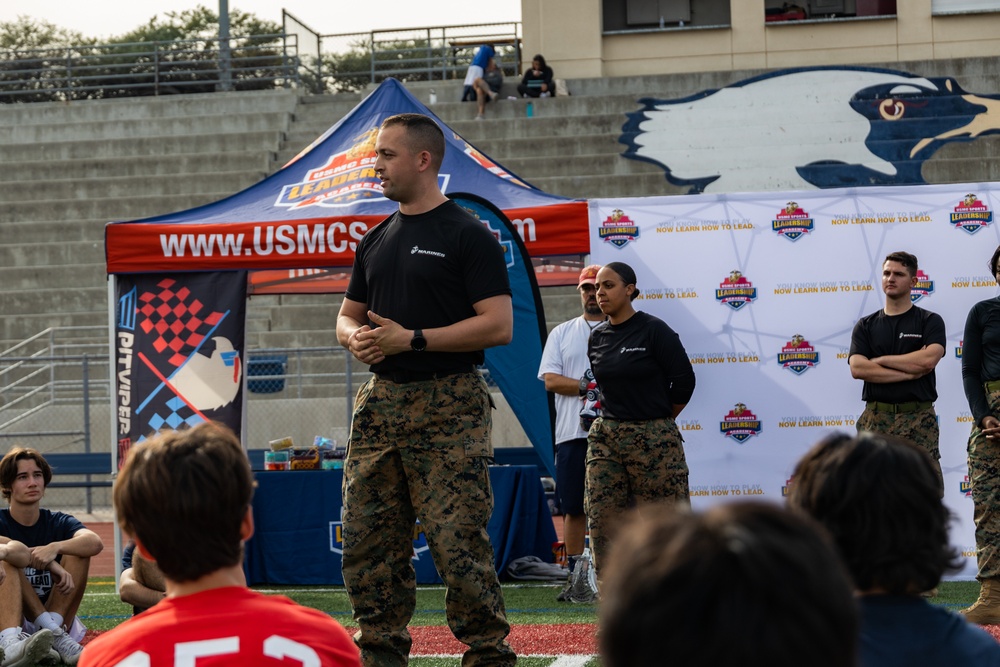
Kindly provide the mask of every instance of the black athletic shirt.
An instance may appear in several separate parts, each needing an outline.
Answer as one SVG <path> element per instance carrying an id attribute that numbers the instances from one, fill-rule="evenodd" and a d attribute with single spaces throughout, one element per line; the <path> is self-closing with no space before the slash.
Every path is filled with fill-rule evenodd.
<path id="1" fill-rule="evenodd" d="M 938 315 L 913 305 L 903 314 L 891 316 L 885 314 L 883 309 L 859 319 L 853 330 L 848 360 L 856 353 L 869 359 L 889 355 L 900 355 L 916 351 L 935 343 L 945 347 L 947 343 L 944 320 Z M 863 401 L 876 401 L 890 403 L 920 402 L 935 401 L 937 397 L 935 371 L 931 372 L 917 379 L 888 383 L 864 382 L 862 396 Z"/>
<path id="2" fill-rule="evenodd" d="M 965 327 L 962 357 L 962 373 L 965 392 L 975 423 L 981 426 L 981 419 L 991 414 L 983 384 L 992 381 L 1000 380 L 1000 296 L 977 303 L 970 310 Z"/>
<path id="3" fill-rule="evenodd" d="M 695 386 L 695 376 L 688 356 L 677 334 L 663 321 L 644 312 L 639 311 L 623 323 L 613 326 L 608 320 L 596 326 L 589 339 L 588 354 L 592 369 L 603 396 L 602 406 L 606 417 L 622 420 L 646 420 L 672 417 L 672 405 L 688 404 Z"/>
<path id="4" fill-rule="evenodd" d="M 511 293 L 503 251 L 496 238 L 481 222 L 456 203 L 449 201 L 426 213 L 412 216 L 396 212 L 367 233 L 358 245 L 353 271 L 346 294 L 348 299 L 367 304 L 368 309 L 409 329 L 428 329 L 446 326 L 476 315 L 472 304 L 490 297 Z M 480 350 L 471 352 L 406 352 L 391 356 L 370 368 L 374 372 L 400 370 L 423 371 L 459 370 L 483 363 L 484 353 Z"/>

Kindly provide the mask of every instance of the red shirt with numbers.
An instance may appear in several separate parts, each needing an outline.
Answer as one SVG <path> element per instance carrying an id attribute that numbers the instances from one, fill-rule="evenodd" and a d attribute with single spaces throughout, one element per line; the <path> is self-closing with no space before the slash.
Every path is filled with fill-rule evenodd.
<path id="1" fill-rule="evenodd" d="M 82 667 L 200 667 L 239 665 L 243 667 L 273 667 L 277 665 L 312 667 L 360 667 L 359 653 L 352 639 L 341 625 L 320 611 L 301 606 L 283 596 L 268 596 L 240 587 L 225 587 L 179 597 L 165 599 L 144 613 L 97 637 L 87 644 L 78 664 Z"/>

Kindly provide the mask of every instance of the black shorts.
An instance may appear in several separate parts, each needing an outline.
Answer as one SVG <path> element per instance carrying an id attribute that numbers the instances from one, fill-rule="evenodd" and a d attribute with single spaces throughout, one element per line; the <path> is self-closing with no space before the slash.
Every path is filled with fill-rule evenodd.
<path id="1" fill-rule="evenodd" d="M 584 515 L 584 497 L 586 470 L 587 438 L 579 438 L 558 444 L 556 456 L 556 491 L 559 497 L 561 509 L 564 515 Z"/>

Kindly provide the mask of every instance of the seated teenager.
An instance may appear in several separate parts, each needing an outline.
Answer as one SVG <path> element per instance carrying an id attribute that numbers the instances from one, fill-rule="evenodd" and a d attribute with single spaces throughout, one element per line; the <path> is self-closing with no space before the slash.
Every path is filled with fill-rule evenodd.
<path id="1" fill-rule="evenodd" d="M 42 660 L 48 658 L 53 639 L 51 631 L 43 630 L 30 635 L 22 630 L 21 585 L 20 570 L 29 565 L 32 555 L 24 544 L 0 536 L 0 667 L 32 667 Z"/>
<path id="2" fill-rule="evenodd" d="M 123 532 L 133 537 L 139 554 L 156 562 L 165 579 L 166 597 L 151 608 L 92 640 L 84 650 L 79 664 L 86 667 L 104 667 L 112 665 L 174 665 L 176 656 L 184 656 L 188 665 L 266 665 L 297 664 L 329 667 L 360 666 L 359 651 L 345 629 L 324 613 L 300 606 L 285 597 L 260 594 L 247 588 L 242 566 L 244 542 L 252 537 L 254 526 L 251 504 L 254 482 L 248 459 L 233 432 L 220 424 L 204 423 L 186 431 L 162 433 L 132 448 L 113 487 L 113 503 Z"/>
<path id="3" fill-rule="evenodd" d="M 666 505 L 659 512 L 634 512 L 630 521 L 616 534 L 602 583 L 599 640 L 604 667 L 649 667 L 655 665 L 785 667 L 854 667 L 856 658 L 857 613 L 847 576 L 831 544 L 817 523 L 772 504 L 744 501 L 719 505 L 701 513 Z"/>
<path id="4" fill-rule="evenodd" d="M 63 664 L 75 665 L 82 649 L 80 643 L 87 630 L 76 615 L 86 589 L 91 558 L 102 552 L 103 544 L 99 536 L 71 515 L 40 508 L 40 503 L 52 478 L 51 467 L 40 453 L 32 449 L 17 447 L 10 450 L 0 461 L 0 490 L 9 503 L 9 508 L 0 510 L 0 535 L 22 543 L 31 551 L 31 562 L 20 572 L 22 601 L 23 629 L 31 635 L 45 628 L 53 634 L 52 650 Z"/>
<path id="5" fill-rule="evenodd" d="M 533 97 L 533 98 L 554 96 L 556 91 L 554 80 L 554 74 L 552 68 L 547 65 L 543 56 L 539 53 L 533 59 L 531 68 L 525 71 L 517 90 L 522 97 Z"/>
<path id="6" fill-rule="evenodd" d="M 138 615 L 165 598 L 165 583 L 162 574 L 156 564 L 135 551 L 135 542 L 130 540 L 123 551 L 122 560 L 122 569 L 119 585 L 119 596 L 121 600 L 133 607 L 133 615 Z"/>
<path id="7" fill-rule="evenodd" d="M 821 441 L 798 462 L 793 474 L 788 500 L 790 507 L 817 520 L 829 531 L 852 579 L 860 607 L 860 667 L 944 667 L 957 665 L 1000 666 L 1000 643 L 956 613 L 923 600 L 920 593 L 935 588 L 944 573 L 958 565 L 958 554 L 948 543 L 949 512 L 942 502 L 936 464 L 927 452 L 911 442 L 886 435 L 863 432 L 854 437 L 839 433 Z"/>

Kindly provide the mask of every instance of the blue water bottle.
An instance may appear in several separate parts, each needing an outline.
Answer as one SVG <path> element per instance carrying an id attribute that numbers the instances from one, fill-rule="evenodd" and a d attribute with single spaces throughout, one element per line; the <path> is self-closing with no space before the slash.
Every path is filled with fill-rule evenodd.
<path id="1" fill-rule="evenodd" d="M 533 103 L 532 101 L 528 101 L 526 107 L 526 116 L 530 118 L 531 117 L 533 117 Z"/>

